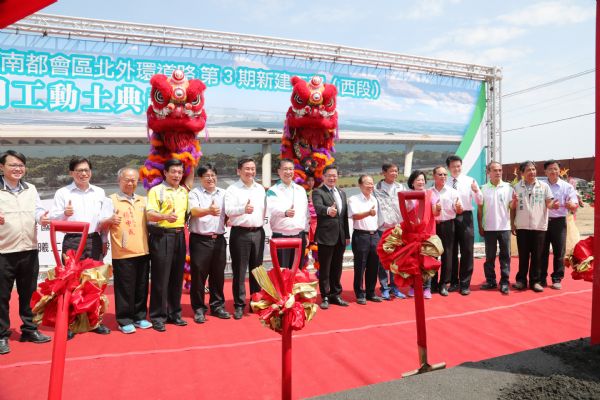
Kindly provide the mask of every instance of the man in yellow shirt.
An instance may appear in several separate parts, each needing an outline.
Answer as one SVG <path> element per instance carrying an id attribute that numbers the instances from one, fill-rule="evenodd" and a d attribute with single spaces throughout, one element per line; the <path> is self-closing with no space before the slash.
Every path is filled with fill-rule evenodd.
<path id="1" fill-rule="evenodd" d="M 148 234 L 146 212 L 146 197 L 135 194 L 139 178 L 139 173 L 135 168 L 126 167 L 118 170 L 118 180 L 120 191 L 111 195 L 109 206 L 112 206 L 112 215 L 109 221 L 114 277 L 114 284 L 116 317 L 120 331 L 127 334 L 134 333 L 137 328 L 146 329 L 152 327 L 151 323 L 146 320 L 148 291 L 149 263 Z"/>
<path id="2" fill-rule="evenodd" d="M 186 326 L 187 322 L 181 318 L 181 305 L 182 285 L 186 252 L 184 232 L 184 227 L 188 203 L 188 192 L 180 183 L 183 176 L 183 163 L 177 159 L 171 159 L 164 164 L 164 172 L 165 180 L 159 185 L 154 187 L 148 192 L 147 219 L 152 223 L 149 228 L 150 235 L 149 244 L 152 282 L 150 296 L 150 318 L 155 330 L 161 332 L 166 331 L 165 322 L 179 326 Z"/>

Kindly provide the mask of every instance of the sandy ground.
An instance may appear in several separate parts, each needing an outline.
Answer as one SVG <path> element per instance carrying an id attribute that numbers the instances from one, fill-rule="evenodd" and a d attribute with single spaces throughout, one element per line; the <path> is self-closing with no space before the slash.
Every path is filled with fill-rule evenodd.
<path id="1" fill-rule="evenodd" d="M 587 338 L 572 341 L 472 363 L 465 363 L 453 368 L 428 373 L 407 378 L 318 397 L 323 400 L 344 399 L 409 399 L 496 400 L 537 400 L 552 399 L 595 400 L 600 399 L 600 345 L 591 346 Z"/>
<path id="2" fill-rule="evenodd" d="M 581 236 L 588 236 L 593 235 L 594 213 L 594 208 L 586 204 L 585 207 L 581 208 L 577 211 L 576 218 L 576 224 L 579 229 Z"/>

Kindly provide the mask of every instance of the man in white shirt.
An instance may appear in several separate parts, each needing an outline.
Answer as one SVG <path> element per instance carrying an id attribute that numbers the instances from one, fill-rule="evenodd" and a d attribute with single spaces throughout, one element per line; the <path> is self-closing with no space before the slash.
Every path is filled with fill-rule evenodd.
<path id="1" fill-rule="evenodd" d="M 438 166 L 433 169 L 434 185 L 431 190 L 432 196 L 432 201 L 435 205 L 434 212 L 436 223 L 436 233 L 442 242 L 444 251 L 441 257 L 441 266 L 437 288 L 442 296 L 448 296 L 448 289 L 451 279 L 452 260 L 453 256 L 455 235 L 455 226 L 454 221 L 457 215 L 462 213 L 462 204 L 461 204 L 458 191 L 446 185 L 447 175 L 447 170 L 442 166 Z M 431 293 L 424 292 L 424 298 L 431 298 Z M 437 278 L 437 273 L 433 279 L 432 288 Z"/>
<path id="2" fill-rule="evenodd" d="M 400 213 L 399 204 L 398 193 L 407 189 L 400 183 L 396 182 L 398 175 L 398 166 L 390 163 L 386 163 L 382 165 L 382 172 L 384 179 L 378 182 L 373 193 L 378 201 L 378 219 L 380 235 L 386 230 L 393 227 L 402 221 L 402 217 Z M 386 300 L 390 300 L 390 293 L 397 298 L 402 299 L 406 297 L 396 286 L 393 277 L 393 273 L 386 271 L 379 262 L 378 269 L 378 275 L 381 288 L 382 298 Z"/>
<path id="3" fill-rule="evenodd" d="M 553 257 L 553 272 L 551 276 L 552 282 L 551 288 L 558 290 L 562 288 L 561 280 L 564 278 L 564 260 L 566 243 L 567 227 L 566 217 L 569 211 L 574 212 L 578 207 L 579 203 L 576 191 L 573 186 L 560 178 L 560 163 L 555 160 L 549 160 L 544 163 L 545 172 L 548 179 L 548 183 L 554 199 L 559 200 L 548 212 L 548 228 L 546 232 L 541 264 L 540 277 L 540 283 L 543 288 L 547 286 L 547 280 L 550 249 L 550 245 L 552 245 Z"/>
<path id="4" fill-rule="evenodd" d="M 109 228 L 111 224 L 112 209 L 103 189 L 90 183 L 92 175 L 92 163 L 85 157 L 75 157 L 69 161 L 69 174 L 73 179 L 72 183 L 57 190 L 54 196 L 54 202 L 50 214 L 50 219 L 83 222 L 89 223 L 89 230 L 84 251 L 81 258 L 90 258 L 101 261 L 106 253 L 107 248 L 103 243 L 101 232 Z M 82 238 L 80 233 L 66 233 L 63 239 L 62 248 L 63 258 L 68 250 L 76 251 Z M 109 334 L 111 330 L 102 324 L 91 331 L 100 334 Z M 69 339 L 73 335 L 69 330 Z"/>
<path id="5" fill-rule="evenodd" d="M 246 274 L 249 270 L 249 282 L 251 294 L 260 291 L 260 287 L 251 272 L 255 268 L 262 265 L 265 240 L 265 233 L 263 228 L 265 215 L 265 190 L 263 186 L 255 182 L 254 178 L 256 174 L 256 162 L 251 158 L 243 158 L 238 161 L 237 174 L 241 179 L 227 188 L 225 196 L 225 211 L 232 226 L 230 237 L 230 249 L 233 274 L 234 319 L 241 319 L 246 302 L 245 279 Z"/>
<path id="6" fill-rule="evenodd" d="M 509 295 L 510 259 L 510 205 L 513 195 L 513 189 L 509 183 L 502 181 L 502 166 L 499 162 L 491 161 L 486 168 L 490 181 L 483 185 L 481 189 L 483 200 L 482 204 L 478 206 L 478 223 L 480 236 L 484 237 L 486 258 L 484 265 L 484 272 L 487 282 L 480 286 L 482 290 L 493 290 L 498 288 L 494 266 L 498 247 L 501 278 L 500 279 L 500 290 L 502 294 Z"/>
<path id="7" fill-rule="evenodd" d="M 451 286 L 448 291 L 455 291 L 460 290 L 461 295 L 470 295 L 470 283 L 473 271 L 474 228 L 473 219 L 473 200 L 477 205 L 481 204 L 482 199 L 480 190 L 475 180 L 472 178 L 462 174 L 462 159 L 456 155 L 451 155 L 445 161 L 451 176 L 447 180 L 446 185 L 458 191 L 463 212 L 457 215 L 454 221 L 454 242 L 451 277 Z M 458 256 L 460 248 L 460 261 Z"/>
<path id="8" fill-rule="evenodd" d="M 367 300 L 380 303 L 383 299 L 375 294 L 375 288 L 377 280 L 377 273 L 379 262 L 377 251 L 377 247 L 380 237 L 377 212 L 378 206 L 378 202 L 373 194 L 374 184 L 372 177 L 367 175 L 361 175 L 358 180 L 361 193 L 350 197 L 348 203 L 348 215 L 353 221 L 352 248 L 354 259 L 354 290 L 358 304 L 365 305 Z M 363 287 L 363 278 L 364 276 L 365 287 Z"/>
<path id="9" fill-rule="evenodd" d="M 205 322 L 205 314 L 208 309 L 205 304 L 205 284 L 208 276 L 210 297 L 209 302 L 211 315 L 224 319 L 229 319 L 230 315 L 224 308 L 225 304 L 224 295 L 224 272 L 226 264 L 225 215 L 223 211 L 225 199 L 225 190 L 217 187 L 217 170 L 212 164 L 198 166 L 197 173 L 202 186 L 193 189 L 189 194 L 189 209 L 191 216 L 189 224 L 190 236 L 189 240 L 191 279 L 190 298 L 192 308 L 195 314 L 194 321 L 200 324 Z"/>
<path id="10" fill-rule="evenodd" d="M 272 238 L 300 238 L 302 241 L 302 253 L 306 247 L 306 238 L 305 231 L 307 230 L 308 218 L 308 202 L 305 189 L 301 186 L 293 182 L 294 170 L 294 162 L 289 159 L 280 159 L 278 166 L 278 174 L 281 180 L 271 187 L 267 192 L 267 209 L 270 216 L 270 222 L 272 233 Z M 295 254 L 295 249 L 281 249 L 277 251 L 277 256 L 281 267 L 291 269 Z M 300 254 L 300 268 L 303 268 L 304 255 Z"/>
<path id="11" fill-rule="evenodd" d="M 513 288 L 524 291 L 527 287 L 529 278 L 529 287 L 536 292 L 543 292 L 544 289 L 540 283 L 541 260 L 546 232 L 548 224 L 548 208 L 556 207 L 558 200 L 553 199 L 553 195 L 548 185 L 536 179 L 536 167 L 532 161 L 524 161 L 519 167 L 522 178 L 514 188 L 513 198 L 511 202 L 511 230 L 517 237 L 517 243 L 519 255 L 519 268 Z"/>

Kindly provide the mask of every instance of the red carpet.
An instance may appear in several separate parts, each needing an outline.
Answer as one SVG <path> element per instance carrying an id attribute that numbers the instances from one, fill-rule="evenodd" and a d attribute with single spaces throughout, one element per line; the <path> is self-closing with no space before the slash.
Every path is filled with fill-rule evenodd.
<path id="1" fill-rule="evenodd" d="M 149 330 L 127 335 L 117 332 L 113 304 L 105 322 L 113 331 L 108 337 L 92 334 L 77 335 L 68 345 L 64 387 L 64 399 L 148 398 L 153 399 L 204 398 L 209 399 L 276 399 L 280 397 L 280 336 L 262 326 L 252 314 L 240 320 L 219 320 L 210 316 L 204 325 L 194 325 L 188 296 L 184 295 L 184 318 L 191 324 L 186 327 L 168 325 L 165 334 Z M 498 291 L 486 292 L 477 289 L 483 281 L 482 260 L 476 260 L 471 296 L 464 297 L 454 292 L 447 299 L 436 295 L 426 303 L 430 363 L 445 361 L 449 367 L 469 361 L 475 361 L 587 336 L 590 332 L 591 299 L 592 287 L 590 283 L 565 278 L 562 291 L 548 289 L 543 293 L 511 291 L 510 296 L 502 296 Z M 418 367 L 413 301 L 397 300 L 364 306 L 356 304 L 352 290 L 352 271 L 346 271 L 343 277 L 344 297 L 352 302 L 348 308 L 332 306 L 326 311 L 319 310 L 314 320 L 299 333 L 293 335 L 293 392 L 295 398 L 303 398 L 400 378 L 402 373 Z M 52 344 L 19 343 L 16 331 L 10 340 L 11 353 L 0 357 L 0 399 L 44 398 L 47 392 Z M 14 291 L 11 303 L 12 328 L 18 327 L 17 295 Z M 516 273 L 518 261 L 513 258 L 511 280 Z M 228 298 L 227 309 L 232 312 L 232 303 Z M 230 283 L 226 282 L 226 292 L 230 296 Z M 42 327 L 44 333 L 52 332 Z"/>

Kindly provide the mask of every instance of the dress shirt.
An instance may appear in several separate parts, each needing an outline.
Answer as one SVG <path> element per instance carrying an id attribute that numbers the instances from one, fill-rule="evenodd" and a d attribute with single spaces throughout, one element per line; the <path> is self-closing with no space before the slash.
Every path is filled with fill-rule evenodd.
<path id="1" fill-rule="evenodd" d="M 307 229 L 308 213 L 308 202 L 305 189 L 301 186 L 293 182 L 288 186 L 282 182 L 278 182 L 267 191 L 267 207 L 270 218 L 269 219 L 272 231 L 278 233 L 288 236 L 296 235 Z M 286 217 L 285 212 L 293 206 L 295 212 L 294 217 Z"/>
<path id="2" fill-rule="evenodd" d="M 432 204 L 436 205 L 439 199 L 441 206 L 441 211 L 440 215 L 436 216 L 435 219 L 437 223 L 442 222 L 456 218 L 456 214 L 455 205 L 458 198 L 459 200 L 459 194 L 457 190 L 451 187 L 446 185 L 439 192 L 435 187 L 435 186 L 431 188 L 432 198 Z"/>
<path id="3" fill-rule="evenodd" d="M 111 208 L 107 204 L 111 201 L 105 197 L 105 191 L 101 188 L 90 184 L 86 190 L 79 189 L 74 182 L 57 190 L 54 197 L 54 202 L 51 210 L 49 214 L 50 219 L 57 220 L 64 220 L 82 222 L 89 222 L 89 233 L 97 232 L 98 224 L 101 220 L 105 219 L 111 216 Z M 64 211 L 67 206 L 70 200 L 74 213 L 71 217 L 64 216 Z"/>
<path id="4" fill-rule="evenodd" d="M 456 189 L 459 194 L 460 201 L 463 207 L 463 211 L 471 211 L 474 209 L 473 204 L 473 200 L 477 205 L 481 205 L 483 200 L 481 190 L 478 190 L 477 193 L 474 193 L 471 187 L 474 179 L 466 175 L 462 174 L 455 178 L 450 176 L 449 176 L 446 183 L 446 186 L 453 189 L 454 181 L 456 178 Z"/>
<path id="5" fill-rule="evenodd" d="M 565 206 L 567 202 L 578 204 L 578 200 L 576 191 L 572 185 L 559 178 L 556 183 L 553 184 L 548 181 L 548 184 L 555 200 L 558 200 L 560 205 L 558 209 L 549 209 L 548 214 L 549 218 L 566 217 L 568 213 L 568 210 Z"/>
<path id="6" fill-rule="evenodd" d="M 250 228 L 255 227 L 261 227 L 264 225 L 265 209 L 265 190 L 263 186 L 254 181 L 250 186 L 246 186 L 241 179 L 226 188 L 225 199 L 225 212 L 229 218 L 232 226 L 238 226 Z M 252 214 L 246 214 L 244 210 L 249 200 L 254 209 Z"/>
<path id="7" fill-rule="evenodd" d="M 376 198 L 372 193 L 368 199 L 363 193 L 359 193 L 359 194 L 351 196 L 348 201 L 348 215 L 351 219 L 354 214 L 358 214 L 370 211 L 374 206 L 376 211 L 378 208 L 378 202 Z M 379 227 L 377 215 L 371 215 L 359 220 L 353 220 L 353 227 L 355 230 L 376 231 Z"/>
<path id="8" fill-rule="evenodd" d="M 189 212 L 193 208 L 200 208 L 205 209 L 209 208 L 214 201 L 215 205 L 220 208 L 221 212 L 219 216 L 215 216 L 209 214 L 202 217 L 190 217 L 190 232 L 203 235 L 220 234 L 225 234 L 225 211 L 224 207 L 225 201 L 225 190 L 217 187 L 212 193 L 201 187 L 193 189 L 189 194 Z"/>

